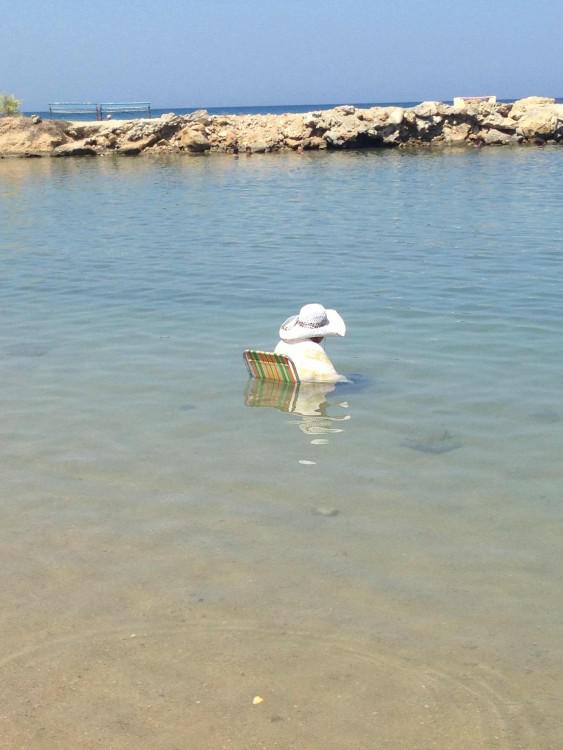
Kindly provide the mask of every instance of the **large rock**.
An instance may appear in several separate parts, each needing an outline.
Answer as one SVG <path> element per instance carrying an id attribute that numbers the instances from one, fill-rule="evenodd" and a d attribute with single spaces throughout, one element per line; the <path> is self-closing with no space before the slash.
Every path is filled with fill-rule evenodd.
<path id="1" fill-rule="evenodd" d="M 211 133 L 209 137 L 211 146 L 219 150 L 231 151 L 236 148 L 238 148 L 238 135 L 234 127 L 228 128 L 223 127 Z"/>
<path id="2" fill-rule="evenodd" d="M 475 141 L 485 145 L 505 145 L 516 144 L 519 140 L 516 135 L 492 128 L 481 130 L 475 138 Z"/>
<path id="3" fill-rule="evenodd" d="M 304 126 L 314 130 L 318 128 L 319 122 L 321 119 L 321 112 L 312 112 L 310 113 L 306 113 L 303 117 L 303 122 Z"/>
<path id="4" fill-rule="evenodd" d="M 479 116 L 481 117 L 493 114 L 495 111 L 496 113 L 497 106 L 496 102 L 492 101 L 485 100 L 478 102 L 476 109 Z M 471 111 L 471 108 L 468 109 Z"/>
<path id="5" fill-rule="evenodd" d="M 437 101 L 425 101 L 411 109 L 416 114 L 417 118 L 430 118 L 434 116 L 444 114 L 443 109 L 445 105 Z"/>
<path id="6" fill-rule="evenodd" d="M 342 117 L 337 117 L 333 110 L 328 110 L 320 113 L 319 117 L 317 121 L 316 129 L 320 132 L 325 132 L 332 129 L 333 127 L 337 127 L 342 124 Z"/>
<path id="7" fill-rule="evenodd" d="M 397 146 L 404 141 L 403 135 L 399 127 L 395 126 L 391 126 L 380 132 L 380 136 L 382 137 L 382 142 L 387 146 Z"/>
<path id="8" fill-rule="evenodd" d="M 309 139 L 305 139 L 301 138 L 295 139 L 285 137 L 285 145 L 289 148 L 293 150 L 304 148 L 308 143 Z"/>
<path id="9" fill-rule="evenodd" d="M 160 143 L 164 140 L 168 141 L 169 140 L 160 138 L 159 133 L 153 133 L 142 138 L 131 141 L 130 139 L 122 139 L 118 141 L 114 141 L 110 148 L 118 147 L 118 152 L 122 155 L 131 156 L 136 155 L 148 149 L 153 147 L 156 143 Z"/>
<path id="10" fill-rule="evenodd" d="M 199 109 L 187 115 L 185 119 L 189 122 L 196 122 L 202 124 L 206 126 L 210 124 L 212 120 L 207 110 L 203 109 Z"/>
<path id="11" fill-rule="evenodd" d="M 400 125 L 403 121 L 404 117 L 404 109 L 400 107 L 390 107 L 386 108 L 386 112 L 387 116 L 386 121 L 387 124 L 396 126 Z"/>
<path id="12" fill-rule="evenodd" d="M 409 125 L 416 125 L 416 113 L 412 110 L 414 109 L 405 109 L 403 115 L 403 122 Z"/>
<path id="13" fill-rule="evenodd" d="M 535 137 L 544 138 L 548 138 L 553 135 L 558 128 L 558 119 L 557 112 L 552 107 L 544 106 L 527 111 L 522 115 L 518 121 L 518 125 L 517 132 L 529 139 Z"/>
<path id="14" fill-rule="evenodd" d="M 0 119 L 0 155 L 7 155 L 20 156 L 32 154 L 51 154 L 53 150 L 66 142 L 68 138 L 66 131 L 70 124 L 64 121 L 48 121 L 34 122 L 32 118 L 24 117 L 8 117 Z"/>
<path id="15" fill-rule="evenodd" d="M 185 127 L 179 135 L 179 144 L 186 151 L 194 153 L 202 153 L 210 149 L 211 145 L 208 138 L 200 129 L 192 127 Z"/>
<path id="16" fill-rule="evenodd" d="M 345 116 L 347 115 L 351 115 L 355 114 L 356 110 L 355 106 L 349 105 L 342 105 L 334 108 L 334 111 L 340 114 Z"/>
<path id="17" fill-rule="evenodd" d="M 56 157 L 87 156 L 96 156 L 98 152 L 96 148 L 92 145 L 87 143 L 86 140 L 80 140 L 78 141 L 74 141 L 61 145 L 54 149 L 52 155 Z"/>
<path id="18" fill-rule="evenodd" d="M 501 115 L 498 110 L 486 115 L 480 119 L 479 123 L 481 127 L 494 129 L 511 133 L 516 132 L 517 122 L 510 117 Z"/>
<path id="19" fill-rule="evenodd" d="M 556 99 L 549 97 L 531 96 L 516 101 L 512 104 L 511 113 L 511 117 L 517 118 L 520 114 L 526 110 L 533 109 L 547 105 L 553 105 Z"/>
<path id="20" fill-rule="evenodd" d="M 254 153 L 262 153 L 268 151 L 277 151 L 283 148 L 283 144 L 284 138 L 281 125 L 283 119 L 279 117 L 266 115 L 242 119 L 239 131 L 239 147 L 243 150 L 248 150 Z"/>
<path id="21" fill-rule="evenodd" d="M 139 155 L 143 151 L 142 142 L 138 142 L 131 144 L 127 142 L 119 146 L 120 147 L 115 151 L 118 155 L 130 157 Z"/>
<path id="22" fill-rule="evenodd" d="M 122 127 L 120 133 L 127 134 L 127 139 L 131 142 L 141 141 L 151 145 L 164 138 L 169 138 L 175 134 L 178 130 L 184 126 L 184 121 L 179 115 L 168 115 L 166 116 L 152 120 L 139 120 Z"/>
<path id="23" fill-rule="evenodd" d="M 415 117 L 414 125 L 418 134 L 424 137 L 426 137 L 432 134 L 436 135 L 438 133 L 438 129 L 432 118 L 428 119 Z"/>
<path id="24" fill-rule="evenodd" d="M 463 122 L 458 124 L 446 124 L 443 129 L 442 133 L 445 143 L 449 145 L 460 145 L 466 142 L 472 130 L 470 123 Z"/>
<path id="25" fill-rule="evenodd" d="M 386 108 L 380 107 L 374 107 L 361 113 L 358 112 L 356 118 L 356 128 L 361 129 L 364 123 L 369 123 L 370 129 L 383 130 L 396 129 L 404 122 L 409 111 L 399 107 L 390 107 Z"/>
<path id="26" fill-rule="evenodd" d="M 359 146 L 364 146 L 366 139 L 369 139 L 369 131 L 373 129 L 365 126 L 366 124 L 354 118 L 347 118 L 324 133 L 324 138 L 328 145 L 334 148 L 353 148 Z"/>
<path id="27" fill-rule="evenodd" d="M 325 139 L 319 136 L 311 136 L 304 145 L 304 148 L 315 150 L 323 150 L 327 149 L 327 143 Z"/>
<path id="28" fill-rule="evenodd" d="M 121 140 L 120 145 L 120 149 L 122 152 L 126 150 L 128 155 L 132 155 L 134 152 L 138 153 L 146 149 L 151 147 L 162 139 L 159 133 L 154 133 L 150 134 L 144 133 L 137 134 L 132 138 L 130 137 L 126 140 Z"/>
<path id="29" fill-rule="evenodd" d="M 266 153 L 273 149 L 266 141 L 260 140 L 245 140 L 243 143 L 243 149 L 248 153 Z"/>
<path id="30" fill-rule="evenodd" d="M 306 126 L 301 116 L 287 121 L 282 126 L 281 133 L 286 140 L 301 140 L 307 138 L 311 135 L 311 128 Z"/>

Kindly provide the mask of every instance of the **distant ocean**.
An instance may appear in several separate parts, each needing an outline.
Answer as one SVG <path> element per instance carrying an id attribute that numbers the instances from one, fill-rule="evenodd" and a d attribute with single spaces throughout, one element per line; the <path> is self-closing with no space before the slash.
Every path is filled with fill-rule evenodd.
<path id="1" fill-rule="evenodd" d="M 164 114 L 172 112 L 179 115 L 186 115 L 201 109 L 206 109 L 211 115 L 252 115 L 298 113 L 331 109 L 338 106 L 351 105 L 360 108 L 367 108 L 375 106 L 389 106 L 412 107 L 418 104 L 420 100 L 414 101 L 368 102 L 356 102 L 293 104 L 248 106 L 218 107 L 181 107 L 175 106 L 151 108 L 152 117 L 157 118 Z M 37 114 L 49 119 L 68 119 L 68 115 L 52 114 L 48 111 L 29 110 L 24 113 L 28 115 Z M 114 113 L 111 119 L 137 119 L 146 117 L 146 113 L 142 112 L 121 113 Z M 92 120 L 92 113 L 72 115 L 72 120 Z M 498 102 L 509 102 L 515 100 L 509 99 L 499 99 Z M 563 103 L 563 98 L 556 98 L 556 102 Z M 452 100 L 445 100 L 445 103 L 452 103 Z"/>
<path id="2" fill-rule="evenodd" d="M 300 113 L 321 110 L 327 110 L 345 104 L 351 104 L 359 108 L 365 108 L 375 106 L 399 106 L 406 107 L 415 106 L 418 102 L 355 103 L 351 102 L 336 103 L 289 104 L 275 105 L 251 106 L 217 107 L 180 107 L 176 106 L 152 108 L 152 115 L 155 119 L 163 114 L 172 112 L 179 115 L 186 115 L 205 108 L 212 115 L 275 114 L 294 113 Z M 29 110 L 24 114 L 38 114 L 44 117 L 54 119 L 68 119 L 66 115 L 52 114 L 48 111 Z M 112 114 L 112 119 L 136 119 L 146 117 L 146 113 L 142 112 L 137 113 Z M 72 120 L 92 120 L 92 114 L 82 114 L 80 115 L 72 115 Z"/>

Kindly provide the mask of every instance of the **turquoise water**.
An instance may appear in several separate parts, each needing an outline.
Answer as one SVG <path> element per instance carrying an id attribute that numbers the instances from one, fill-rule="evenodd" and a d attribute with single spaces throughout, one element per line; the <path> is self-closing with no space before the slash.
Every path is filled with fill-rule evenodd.
<path id="1" fill-rule="evenodd" d="M 563 319 L 561 303 L 563 151 L 521 148 L 437 153 L 361 152 L 233 157 L 1 161 L 0 400 L 2 625 L 0 694 L 6 747 L 146 747 L 415 748 L 556 748 L 563 735 L 561 716 L 563 633 L 561 453 L 563 448 Z M 330 392 L 297 394 L 292 411 L 253 406 L 241 354 L 244 347 L 272 348 L 281 321 L 312 300 L 340 310 L 350 334 L 326 345 L 335 365 L 354 381 Z"/>

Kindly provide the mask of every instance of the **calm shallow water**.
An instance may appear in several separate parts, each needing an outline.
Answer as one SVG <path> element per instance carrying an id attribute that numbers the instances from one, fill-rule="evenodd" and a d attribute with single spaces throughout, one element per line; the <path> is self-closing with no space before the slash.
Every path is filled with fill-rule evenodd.
<path id="1" fill-rule="evenodd" d="M 553 148 L 442 153 L 359 153 L 192 158 L 1 161 L 0 165 L 1 289 L 0 358 L 1 545 L 0 747 L 227 748 L 559 748 L 563 734 L 563 611 L 561 457 L 563 447 L 562 238 L 563 151 Z M 251 395 L 240 352 L 246 347 L 271 348 L 280 322 L 309 300 L 337 307 L 348 324 L 349 337 L 327 344 L 336 366 L 355 381 L 331 392 Z"/>

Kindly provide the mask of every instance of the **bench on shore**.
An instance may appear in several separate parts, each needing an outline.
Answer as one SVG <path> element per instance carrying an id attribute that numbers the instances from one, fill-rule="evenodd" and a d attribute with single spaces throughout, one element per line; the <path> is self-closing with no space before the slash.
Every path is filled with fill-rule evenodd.
<path id="1" fill-rule="evenodd" d="M 151 117 L 151 107 L 150 102 L 108 102 L 102 103 L 80 102 L 57 102 L 49 104 L 49 110 L 50 114 L 76 115 L 77 114 L 91 114 L 95 120 L 101 120 L 106 117 L 110 118 L 113 113 L 125 113 L 146 112 L 149 118 Z"/>

